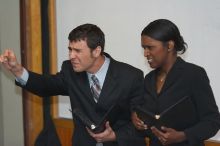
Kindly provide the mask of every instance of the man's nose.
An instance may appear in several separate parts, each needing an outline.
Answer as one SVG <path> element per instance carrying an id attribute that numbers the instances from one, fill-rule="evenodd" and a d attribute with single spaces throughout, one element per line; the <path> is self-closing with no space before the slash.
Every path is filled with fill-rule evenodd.
<path id="1" fill-rule="evenodd" d="M 74 59 L 76 57 L 76 53 L 74 51 L 70 51 L 72 52 L 69 52 L 69 57 L 70 59 Z"/>

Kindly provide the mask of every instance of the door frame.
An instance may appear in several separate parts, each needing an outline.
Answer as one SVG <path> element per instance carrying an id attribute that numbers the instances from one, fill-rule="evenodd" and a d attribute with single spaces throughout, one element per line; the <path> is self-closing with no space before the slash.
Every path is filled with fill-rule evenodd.
<path id="1" fill-rule="evenodd" d="M 31 0 L 20 0 L 20 27 L 21 49 L 21 61 L 23 66 L 27 69 L 33 71 L 37 73 L 42 73 L 42 47 L 41 35 L 42 37 L 41 30 L 41 1 Z M 34 146 L 34 142 L 41 131 L 43 127 L 43 107 L 42 98 L 24 90 L 22 91 L 23 99 L 23 112 L 24 140 L 25 146 Z M 56 29 L 55 5 L 55 0 L 49 0 L 49 6 L 48 10 L 49 20 L 50 45 L 50 73 L 54 73 L 57 72 L 57 64 L 56 57 L 57 59 L 56 35 Z M 57 105 L 58 101 L 57 97 L 51 97 L 51 110 L 53 118 L 58 118 L 58 107 Z"/>

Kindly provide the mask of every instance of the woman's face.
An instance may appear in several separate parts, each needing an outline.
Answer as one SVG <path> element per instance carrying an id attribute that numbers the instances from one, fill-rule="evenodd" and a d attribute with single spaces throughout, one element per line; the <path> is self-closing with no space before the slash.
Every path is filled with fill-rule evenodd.
<path id="1" fill-rule="evenodd" d="M 168 56 L 168 49 L 167 45 L 166 45 L 162 42 L 154 39 L 148 36 L 144 35 L 141 38 L 141 44 L 144 50 L 144 56 L 146 57 L 149 64 L 151 68 L 157 68 L 161 67 L 166 63 Z"/>

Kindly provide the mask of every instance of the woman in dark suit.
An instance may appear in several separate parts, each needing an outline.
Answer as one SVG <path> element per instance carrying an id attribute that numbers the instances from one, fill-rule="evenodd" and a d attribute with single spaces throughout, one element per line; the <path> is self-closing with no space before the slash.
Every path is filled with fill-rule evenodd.
<path id="1" fill-rule="evenodd" d="M 191 145 L 196 146 L 202 146 L 204 145 L 203 141 L 215 135 L 218 131 L 220 127 L 220 116 L 206 72 L 203 68 L 194 64 L 186 62 L 177 55 L 178 53 L 183 54 L 185 51 L 187 46 L 182 37 L 176 25 L 168 20 L 160 19 L 152 22 L 142 31 L 141 38 L 142 47 L 144 48 L 144 56 L 146 57 L 149 64 L 154 70 L 147 74 L 145 78 L 145 101 L 142 108 L 155 114 L 161 113 L 179 101 L 188 99 L 188 104 L 181 103 L 176 106 L 185 106 L 180 110 L 170 110 L 173 115 L 169 117 L 168 122 L 164 122 L 160 126 L 152 125 L 148 125 L 141 120 L 141 117 L 138 117 L 138 112 L 132 114 L 132 120 L 136 128 L 140 130 L 144 130 L 144 136 L 150 136 L 150 146 L 170 145 L 175 146 L 187 146 Z M 163 117 L 166 117 L 165 113 Z"/>

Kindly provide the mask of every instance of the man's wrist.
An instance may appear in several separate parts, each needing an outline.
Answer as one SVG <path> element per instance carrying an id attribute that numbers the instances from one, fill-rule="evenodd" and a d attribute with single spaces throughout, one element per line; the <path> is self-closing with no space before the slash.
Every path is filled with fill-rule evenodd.
<path id="1" fill-rule="evenodd" d="M 20 78 L 22 76 L 24 68 L 23 70 L 23 67 L 19 64 L 15 67 L 11 68 L 11 72 L 16 76 L 14 77 Z"/>
<path id="2" fill-rule="evenodd" d="M 116 135 L 114 131 L 112 133 L 112 141 L 116 141 Z"/>
<path id="3" fill-rule="evenodd" d="M 179 134 L 178 138 L 179 136 L 178 141 L 178 142 L 182 142 L 186 140 L 186 136 L 184 132 L 182 131 L 180 131 Z"/>
<path id="4" fill-rule="evenodd" d="M 23 72 L 21 76 L 19 77 L 15 77 L 17 82 L 18 82 L 22 85 L 25 86 L 28 80 L 29 76 L 29 75 L 28 71 L 24 68 L 23 67 Z"/>

